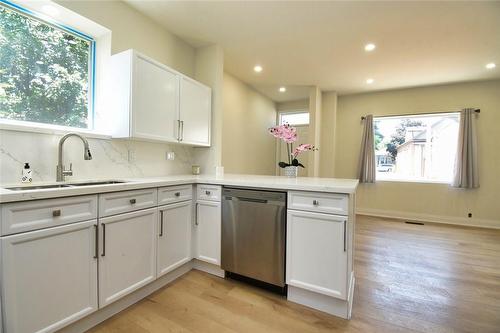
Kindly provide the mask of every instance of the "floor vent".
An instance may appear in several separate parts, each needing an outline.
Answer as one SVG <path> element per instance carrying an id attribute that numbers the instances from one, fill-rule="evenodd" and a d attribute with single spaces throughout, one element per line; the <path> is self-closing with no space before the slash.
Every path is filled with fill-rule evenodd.
<path id="1" fill-rule="evenodd" d="M 420 225 L 424 225 L 424 223 L 420 222 L 406 221 L 404 222 L 407 224 Z"/>

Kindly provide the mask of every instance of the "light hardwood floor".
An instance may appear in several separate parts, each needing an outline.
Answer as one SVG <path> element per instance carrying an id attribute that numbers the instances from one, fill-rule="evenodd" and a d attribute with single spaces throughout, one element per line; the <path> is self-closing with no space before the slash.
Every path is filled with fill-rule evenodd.
<path id="1" fill-rule="evenodd" d="M 401 222 L 359 216 L 357 222 L 355 264 L 356 283 L 352 320 L 346 321 L 287 301 L 281 297 L 239 282 L 225 280 L 197 271 L 192 271 L 149 297 L 106 321 L 89 332 L 96 333 L 121 332 L 147 333 L 154 332 L 405 332 L 500 332 L 500 230 L 495 230 L 450 226 L 434 224 L 412 225 Z"/>

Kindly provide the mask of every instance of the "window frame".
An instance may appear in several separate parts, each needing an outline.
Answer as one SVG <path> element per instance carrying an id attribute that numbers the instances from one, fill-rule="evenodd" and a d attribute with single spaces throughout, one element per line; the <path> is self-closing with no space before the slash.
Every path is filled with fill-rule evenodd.
<path id="1" fill-rule="evenodd" d="M 96 137 L 106 137 L 108 136 L 95 133 L 95 105 L 96 83 L 96 42 L 93 37 L 67 25 L 59 22 L 51 17 L 40 12 L 29 9 L 18 4 L 7 0 L 0 0 L 0 5 L 5 7 L 31 19 L 34 19 L 79 38 L 89 42 L 89 68 L 88 72 L 89 77 L 88 81 L 89 85 L 88 94 L 88 124 L 87 128 L 75 127 L 20 120 L 13 120 L 0 118 L 0 129 L 6 129 L 45 133 L 50 134 L 56 134 L 66 132 L 79 132 L 92 135 Z"/>
<path id="2" fill-rule="evenodd" d="M 460 121 L 460 111 L 448 111 L 446 112 L 432 112 L 407 114 L 395 115 L 390 115 L 374 116 L 373 121 L 374 131 L 375 129 L 375 122 L 378 120 L 390 119 L 415 118 L 420 118 L 429 117 L 440 116 L 444 117 L 450 115 L 458 115 Z M 451 182 L 451 180 L 436 179 L 423 179 L 401 178 L 390 178 L 380 179 L 377 177 L 379 173 L 376 170 L 375 175 L 376 182 L 386 182 L 409 183 L 434 184 L 444 184 L 449 185 Z M 376 148 L 374 145 L 374 152 L 376 152 Z"/>
<path id="3" fill-rule="evenodd" d="M 279 111 L 278 114 L 278 125 L 282 125 L 282 116 L 284 115 L 297 114 L 301 114 L 305 113 L 309 114 L 309 110 L 305 109 L 300 109 L 296 110 L 287 110 Z M 296 124 L 289 124 L 292 126 L 306 126 L 310 125 L 310 114 L 309 117 L 309 121 L 308 123 Z"/>

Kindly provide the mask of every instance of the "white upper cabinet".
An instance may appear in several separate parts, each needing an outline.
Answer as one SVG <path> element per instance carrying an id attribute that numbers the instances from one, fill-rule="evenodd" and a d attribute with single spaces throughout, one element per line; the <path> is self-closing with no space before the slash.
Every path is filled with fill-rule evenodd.
<path id="1" fill-rule="evenodd" d="M 175 73 L 158 64 L 139 55 L 137 55 L 135 59 L 133 79 L 133 93 L 131 101 L 132 105 L 131 120 L 131 133 L 133 137 L 172 142 L 177 141 L 179 90 L 179 76 Z"/>
<path id="2" fill-rule="evenodd" d="M 182 77 L 180 84 L 180 111 L 181 131 L 180 138 L 183 143 L 195 145 L 206 146 L 210 145 L 211 104 L 211 89 L 203 85 L 198 82 L 186 77 Z"/>
<path id="3" fill-rule="evenodd" d="M 108 127 L 113 137 L 179 143 L 200 146 L 210 146 L 211 108 L 211 89 L 204 85 L 150 58 L 131 50 L 127 50 L 112 57 L 112 75 L 110 89 L 112 97 L 109 112 L 104 115 Z"/>

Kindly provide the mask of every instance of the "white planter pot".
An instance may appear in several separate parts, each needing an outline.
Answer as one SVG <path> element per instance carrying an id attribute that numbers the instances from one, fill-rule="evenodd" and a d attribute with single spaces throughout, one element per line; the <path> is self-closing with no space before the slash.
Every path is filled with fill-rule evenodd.
<path id="1" fill-rule="evenodd" d="M 289 166 L 284 168 L 284 175 L 288 177 L 297 177 L 298 171 L 298 167 L 296 166 Z"/>

